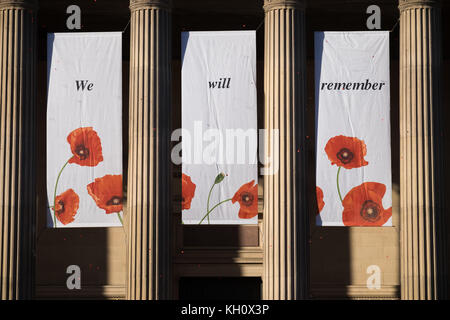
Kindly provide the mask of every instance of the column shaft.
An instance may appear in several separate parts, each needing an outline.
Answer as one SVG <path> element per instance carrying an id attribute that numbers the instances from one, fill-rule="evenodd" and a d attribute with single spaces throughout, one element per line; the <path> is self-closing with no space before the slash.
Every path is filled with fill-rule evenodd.
<path id="1" fill-rule="evenodd" d="M 305 170 L 304 165 L 304 115 L 306 104 L 305 94 L 306 76 L 305 53 L 305 24 L 303 1 L 285 0 L 266 0 L 264 5 L 265 13 L 265 65 L 264 70 L 266 143 L 265 148 L 266 157 L 272 156 L 279 165 L 279 170 L 272 175 L 264 175 L 264 260 L 263 299 L 299 299 L 306 298 L 308 293 L 308 272 L 307 245 L 308 215 L 306 209 L 304 195 Z M 279 136 L 271 134 L 272 130 L 279 130 Z"/>
<path id="2" fill-rule="evenodd" d="M 34 288 L 35 220 L 34 139 L 35 133 L 35 64 L 36 46 L 35 42 L 37 1 L 0 1 L 0 99 L 1 103 L 0 126 L 0 237 L 0 299 L 28 299 L 32 298 Z"/>
<path id="3" fill-rule="evenodd" d="M 439 1 L 422 1 L 400 0 L 400 128 L 401 210 L 401 291 L 402 299 L 440 299 L 445 296 L 444 245 L 446 240 L 443 233 L 442 176 L 443 178 L 442 145 L 443 141 L 441 121 L 443 114 L 440 92 L 441 79 L 441 26 Z"/>
<path id="4" fill-rule="evenodd" d="M 171 93 L 171 24 L 170 1 L 140 0 L 132 0 L 130 2 L 131 16 L 130 89 L 128 189 L 127 199 L 128 239 L 128 280 L 127 299 L 166 299 L 170 297 L 171 288 L 170 275 L 170 257 L 171 253 L 170 238 L 171 224 L 170 187 L 170 158 L 169 154 Z"/>

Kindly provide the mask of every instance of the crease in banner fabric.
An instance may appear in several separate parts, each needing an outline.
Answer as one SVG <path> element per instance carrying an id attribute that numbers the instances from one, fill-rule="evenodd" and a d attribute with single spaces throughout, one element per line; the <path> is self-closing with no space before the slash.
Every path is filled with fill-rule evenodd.
<path id="1" fill-rule="evenodd" d="M 320 226 L 392 226 L 392 195 L 390 113 L 389 33 L 386 31 L 371 31 L 369 32 L 315 32 L 315 70 L 316 116 L 316 193 L 317 202 L 316 224 Z"/>
<path id="2" fill-rule="evenodd" d="M 47 61 L 48 75 L 47 122 L 47 228 L 75 227 L 107 227 L 122 226 L 123 213 L 122 162 L 122 32 L 101 32 L 99 33 L 49 33 L 47 41 L 48 57 Z"/>
<path id="3" fill-rule="evenodd" d="M 256 31 L 220 31 L 218 32 L 182 32 L 182 206 L 182 224 L 258 224 L 257 135 L 256 53 Z"/>

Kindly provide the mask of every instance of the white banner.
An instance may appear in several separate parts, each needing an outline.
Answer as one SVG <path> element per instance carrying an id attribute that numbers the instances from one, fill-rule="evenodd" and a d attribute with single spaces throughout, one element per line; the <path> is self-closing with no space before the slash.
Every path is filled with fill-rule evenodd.
<path id="1" fill-rule="evenodd" d="M 60 33 L 48 34 L 48 96 L 47 119 L 47 161 L 48 227 L 99 227 L 122 226 L 122 47 L 122 34 L 118 32 L 106 33 Z"/>
<path id="2" fill-rule="evenodd" d="M 331 226 L 392 226 L 392 202 L 390 128 L 389 32 L 315 32 L 316 122 L 317 120 L 316 161 L 316 184 L 318 211 L 316 217 L 316 225 Z"/>
<path id="3" fill-rule="evenodd" d="M 258 207 L 257 180 L 257 109 L 256 86 L 256 40 L 255 31 L 228 31 L 226 32 L 183 32 L 182 37 L 182 192 L 182 223 L 187 224 L 256 224 Z"/>

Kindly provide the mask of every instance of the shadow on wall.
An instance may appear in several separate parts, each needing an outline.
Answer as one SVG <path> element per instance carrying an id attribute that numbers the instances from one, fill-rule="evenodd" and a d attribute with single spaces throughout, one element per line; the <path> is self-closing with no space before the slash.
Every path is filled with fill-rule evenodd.
<path id="1" fill-rule="evenodd" d="M 333 31 L 333 21 L 325 22 L 323 17 L 307 21 L 307 41 L 308 45 L 307 80 L 308 85 L 306 127 L 307 125 L 308 178 L 308 194 L 311 225 L 310 232 L 310 298 L 315 299 L 348 299 L 361 297 L 370 298 L 398 298 L 400 294 L 399 287 L 400 283 L 399 224 L 399 146 L 398 53 L 398 30 L 390 34 L 391 108 L 392 190 L 392 217 L 393 227 L 321 227 L 315 225 L 315 212 L 317 212 L 315 182 L 316 123 L 315 114 L 314 30 L 328 30 Z M 370 290 L 367 286 L 367 279 L 372 275 L 371 266 L 379 267 L 381 274 L 381 288 L 377 290 Z M 335 30 L 361 30 L 361 28 L 353 27 L 342 28 L 341 24 L 336 21 Z M 397 7 L 392 7 L 390 11 L 394 12 Z M 393 25 L 396 17 L 392 17 Z"/>
<path id="2" fill-rule="evenodd" d="M 47 145 L 46 123 L 47 119 L 47 32 L 67 32 L 65 25 L 51 16 L 54 11 L 40 11 L 38 34 L 38 59 L 37 82 L 38 87 L 37 120 L 37 192 L 38 206 L 37 217 L 36 286 L 35 298 L 40 299 L 88 299 L 125 298 L 126 254 L 126 243 L 124 228 L 66 228 L 52 229 L 46 228 L 46 222 L 48 215 L 48 206 L 46 189 Z M 128 142 L 128 77 L 129 67 L 127 59 L 129 52 L 129 32 L 123 35 L 123 120 L 123 140 Z M 78 266 L 81 271 L 81 289 L 69 290 L 66 282 L 72 273 L 67 274 L 67 268 L 73 265 Z M 128 153 L 128 144 L 126 143 L 123 150 L 123 165 L 127 169 Z M 124 170 L 124 185 L 126 186 L 126 170 Z M 84 28 L 83 31 L 98 31 Z M 85 22 L 90 20 L 86 17 Z M 126 198 L 126 187 L 124 194 Z"/>
<path id="3" fill-rule="evenodd" d="M 262 268 L 262 253 L 260 245 L 260 233 L 261 223 L 257 226 L 247 225 L 243 226 L 235 225 L 181 225 L 181 166 L 172 165 L 173 171 L 172 189 L 174 213 L 173 230 L 174 247 L 173 252 L 173 264 L 174 298 L 182 300 L 230 300 L 243 299 L 258 300 L 262 298 L 262 280 L 260 276 Z M 181 128 L 181 64 L 180 60 L 173 60 L 173 105 L 172 128 Z M 263 76 L 257 78 L 258 92 L 258 124 L 261 128 L 263 121 Z M 249 248 L 252 253 L 252 262 L 246 264 L 246 254 L 241 252 Z M 261 220 L 262 200 L 262 187 L 259 187 L 259 220 Z M 262 74 L 263 63 L 258 59 L 258 74 Z M 255 254 L 260 258 L 259 262 L 255 262 Z M 259 177 L 259 185 L 263 179 Z"/>
<path id="4" fill-rule="evenodd" d="M 182 277 L 179 282 L 179 299 L 182 300 L 261 300 L 262 280 L 258 277 Z"/>

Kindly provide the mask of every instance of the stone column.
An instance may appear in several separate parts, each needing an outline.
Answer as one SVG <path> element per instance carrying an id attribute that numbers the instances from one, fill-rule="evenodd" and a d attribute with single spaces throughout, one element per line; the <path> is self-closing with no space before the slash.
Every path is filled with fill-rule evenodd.
<path id="1" fill-rule="evenodd" d="M 171 230 L 170 179 L 170 144 L 171 76 L 171 0 L 130 0 L 131 17 L 129 133 L 128 192 L 127 196 L 128 250 L 128 266 L 127 299 L 169 299 L 172 285 L 170 281 Z"/>
<path id="2" fill-rule="evenodd" d="M 278 162 L 280 168 L 272 174 L 264 176 L 264 256 L 263 299 L 303 299 L 308 297 L 308 263 L 307 244 L 308 216 L 305 204 L 305 172 L 304 161 L 306 157 L 304 150 L 304 118 L 306 103 L 305 23 L 304 10 L 304 1 L 294 0 L 264 0 L 265 18 L 265 60 L 264 64 L 265 116 L 265 127 L 266 131 L 265 149 L 266 157 L 274 157 L 274 163 Z M 271 135 L 272 129 L 279 130 L 279 136 Z"/>
<path id="3" fill-rule="evenodd" d="M 36 19 L 37 1 L 29 0 L 0 0 L 0 98 L 1 104 L 0 127 L 0 243 L 0 298 L 9 300 L 16 299 L 32 299 L 34 289 L 35 220 L 36 216 L 35 203 L 34 147 L 35 143 L 35 102 L 36 98 L 35 85 L 36 45 Z"/>
<path id="4" fill-rule="evenodd" d="M 446 239 L 444 234 L 442 181 L 443 175 L 442 149 L 443 139 L 441 121 L 443 114 L 441 98 L 441 53 L 442 49 L 441 32 L 440 1 L 424 0 L 399 0 L 400 16 L 400 129 L 401 211 L 401 299 L 444 299 L 446 292 L 445 265 L 445 253 L 444 246 Z"/>

